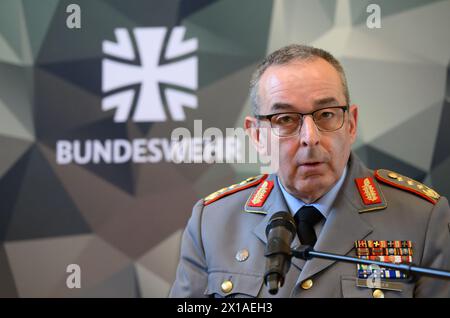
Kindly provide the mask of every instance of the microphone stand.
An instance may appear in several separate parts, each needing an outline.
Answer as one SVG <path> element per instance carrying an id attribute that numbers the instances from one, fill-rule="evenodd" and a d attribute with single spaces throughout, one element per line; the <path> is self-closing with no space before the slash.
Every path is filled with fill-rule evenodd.
<path id="1" fill-rule="evenodd" d="M 336 261 L 340 261 L 357 264 L 376 265 L 383 267 L 402 271 L 408 275 L 408 277 L 412 277 L 414 273 L 418 273 L 425 276 L 429 276 L 433 277 L 446 279 L 450 279 L 450 271 L 446 271 L 432 268 L 419 267 L 413 264 L 402 264 L 388 263 L 384 262 L 358 258 L 336 254 L 316 251 L 310 246 L 303 245 L 292 250 L 292 256 L 305 260 L 308 260 L 312 258 L 319 258 L 331 260 Z"/>

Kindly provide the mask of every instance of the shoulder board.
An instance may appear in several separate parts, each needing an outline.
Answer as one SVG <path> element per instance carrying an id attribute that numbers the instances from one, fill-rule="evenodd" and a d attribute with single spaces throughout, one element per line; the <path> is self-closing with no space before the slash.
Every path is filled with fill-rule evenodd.
<path id="1" fill-rule="evenodd" d="M 231 194 L 248 188 L 254 186 L 258 184 L 267 178 L 268 174 L 263 174 L 265 175 L 261 175 L 253 177 L 248 178 L 241 182 L 221 189 L 211 194 L 204 198 L 204 206 L 205 206 L 220 199 L 221 198 Z"/>
<path id="2" fill-rule="evenodd" d="M 376 179 L 384 183 L 388 184 L 397 188 L 411 192 L 425 199 L 434 204 L 439 200 L 440 196 L 437 192 L 423 184 L 419 182 L 395 172 L 385 169 L 379 169 L 375 171 L 375 175 Z"/>

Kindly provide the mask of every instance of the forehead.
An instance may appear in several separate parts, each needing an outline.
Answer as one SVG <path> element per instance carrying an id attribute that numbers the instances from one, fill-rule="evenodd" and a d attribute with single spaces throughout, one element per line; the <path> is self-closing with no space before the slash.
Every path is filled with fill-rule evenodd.
<path id="1" fill-rule="evenodd" d="M 293 110 L 304 111 L 314 109 L 317 101 L 324 100 L 335 100 L 335 104 L 345 104 L 345 99 L 341 79 L 336 69 L 326 61 L 320 58 L 307 61 L 294 61 L 288 64 L 271 66 L 265 71 L 260 80 L 259 87 L 259 94 L 261 102 L 262 111 L 268 111 L 275 103 L 280 103 L 292 105 Z"/>

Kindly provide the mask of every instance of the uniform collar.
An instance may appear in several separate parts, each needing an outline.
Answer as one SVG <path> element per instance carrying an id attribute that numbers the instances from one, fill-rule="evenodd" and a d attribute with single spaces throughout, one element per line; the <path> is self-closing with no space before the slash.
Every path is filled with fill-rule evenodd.
<path id="1" fill-rule="evenodd" d="M 326 218 L 328 218 L 329 213 L 338 193 L 342 186 L 344 181 L 347 174 L 347 165 L 346 165 L 340 178 L 330 190 L 315 202 L 309 205 L 313 206 L 320 211 L 322 215 Z M 293 215 L 307 203 L 289 193 L 284 187 L 281 183 L 280 178 L 276 177 L 277 182 L 280 189 L 292 215 Z"/>

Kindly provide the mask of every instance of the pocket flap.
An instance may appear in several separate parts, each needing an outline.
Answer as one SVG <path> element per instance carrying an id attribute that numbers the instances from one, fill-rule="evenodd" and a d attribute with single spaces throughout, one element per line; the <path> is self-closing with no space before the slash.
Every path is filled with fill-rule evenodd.
<path id="1" fill-rule="evenodd" d="M 207 288 L 205 291 L 205 295 L 213 295 L 221 297 L 257 297 L 262 286 L 263 282 L 263 277 L 261 276 L 237 273 L 217 272 L 208 273 L 208 283 Z"/>

